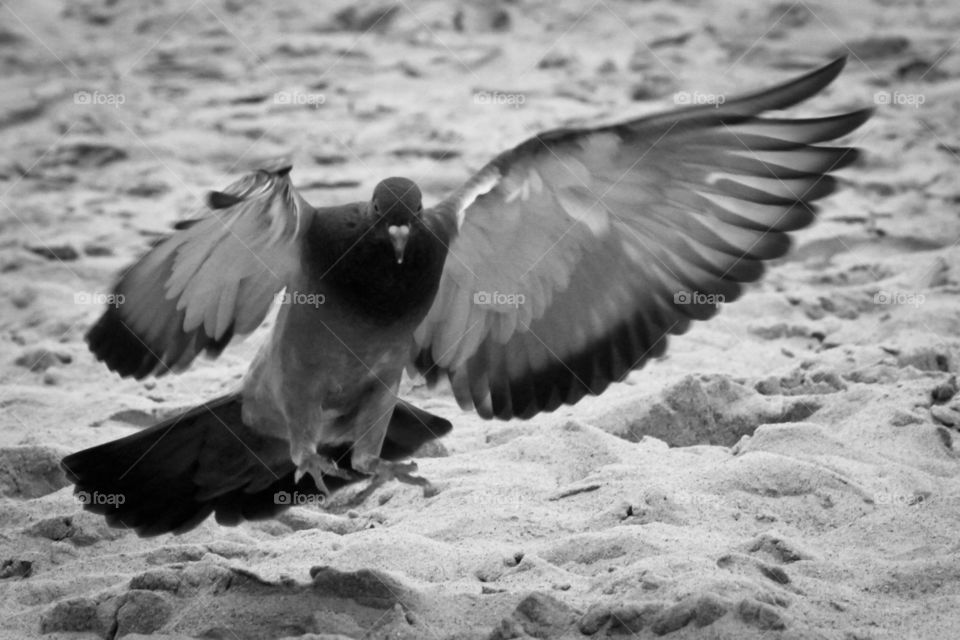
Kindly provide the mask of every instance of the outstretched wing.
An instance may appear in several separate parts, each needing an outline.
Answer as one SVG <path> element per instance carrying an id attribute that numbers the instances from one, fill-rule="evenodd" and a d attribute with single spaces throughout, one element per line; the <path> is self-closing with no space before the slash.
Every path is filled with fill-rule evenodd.
<path id="1" fill-rule="evenodd" d="M 785 84 L 715 105 L 688 108 L 594 129 L 563 129 L 546 132 L 497 157 L 453 195 L 425 214 L 456 218 L 460 233 L 451 245 L 437 298 L 415 335 L 414 366 L 432 382 L 445 372 L 462 407 L 473 406 L 483 417 L 528 417 L 596 393 L 665 350 L 667 335 L 685 332 L 691 321 L 713 317 L 719 304 L 738 298 L 743 284 L 760 278 L 764 261 L 782 256 L 789 248 L 788 232 L 807 226 L 815 217 L 812 202 L 833 192 L 837 182 L 828 174 L 856 160 L 856 148 L 815 146 L 851 132 L 870 118 L 870 109 L 816 119 L 760 118 L 761 111 L 787 108 L 819 92 L 837 76 L 845 63 L 840 59 Z"/>
<path id="2" fill-rule="evenodd" d="M 306 218 L 313 210 L 293 188 L 289 179 L 289 164 L 275 169 L 263 169 L 242 178 L 221 192 L 211 192 L 204 216 L 179 223 L 174 233 L 158 243 L 120 278 L 114 289 L 116 306 L 109 306 L 85 338 L 96 357 L 122 376 L 144 377 L 152 373 L 158 375 L 186 368 L 202 350 L 213 357 L 219 354 L 235 334 L 250 333 L 261 323 L 276 295 L 299 266 L 301 234 L 308 225 Z"/>

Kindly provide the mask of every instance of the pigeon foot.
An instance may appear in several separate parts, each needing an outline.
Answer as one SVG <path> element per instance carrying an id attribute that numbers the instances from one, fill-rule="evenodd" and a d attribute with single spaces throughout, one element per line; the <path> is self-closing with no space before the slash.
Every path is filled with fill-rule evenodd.
<path id="1" fill-rule="evenodd" d="M 299 455 L 294 455 L 294 461 L 297 467 L 294 475 L 295 482 L 299 482 L 308 472 L 323 492 L 329 494 L 328 490 L 323 481 L 323 475 L 334 476 L 346 479 L 351 479 L 355 477 L 350 471 L 339 467 L 332 459 L 314 452 Z"/>
<path id="2" fill-rule="evenodd" d="M 437 490 L 429 480 L 414 473 L 419 469 L 415 461 L 390 461 L 375 457 L 364 457 L 352 462 L 354 468 L 363 473 L 372 476 L 370 483 L 367 488 L 363 490 L 362 494 L 364 498 L 368 496 L 377 488 L 391 480 L 422 487 L 424 496 L 429 497 L 436 495 Z"/>

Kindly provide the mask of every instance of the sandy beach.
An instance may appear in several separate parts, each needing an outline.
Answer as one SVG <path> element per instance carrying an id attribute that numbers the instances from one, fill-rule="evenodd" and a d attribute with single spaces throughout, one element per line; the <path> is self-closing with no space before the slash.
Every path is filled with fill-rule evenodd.
<path id="1" fill-rule="evenodd" d="M 149 3 L 41 1 L 0 4 L 0 55 L 5 87 L 0 100 L 0 446 L 0 639 L 399 639 L 624 638 L 833 640 L 948 639 L 960 628 L 960 402 L 956 381 L 960 352 L 960 9 L 945 0 L 917 3 L 864 0 L 848 3 L 714 1 L 446 3 L 434 0 L 373 4 L 159 0 Z M 68 453 L 128 434 L 237 387 L 270 322 L 215 360 L 200 359 L 186 374 L 123 381 L 92 358 L 82 338 L 107 303 L 115 276 L 175 222 L 196 212 L 208 190 L 223 187 L 268 158 L 290 156 L 295 187 L 314 205 L 366 200 L 379 179 L 402 174 L 420 183 L 427 204 L 443 198 L 497 153 L 546 128 L 643 115 L 691 101 L 718 100 L 788 79 L 845 53 L 849 64 L 833 86 L 789 113 L 808 117 L 875 105 L 875 117 L 842 143 L 864 148 L 864 161 L 839 173 L 841 189 L 821 204 L 818 223 L 795 234 L 794 248 L 740 299 L 671 341 L 667 354 L 598 396 L 528 421 L 486 421 L 460 410 L 449 391 L 406 380 L 403 396 L 454 423 L 453 432 L 415 458 L 439 492 L 430 498 L 413 486 L 391 482 L 362 497 L 362 484 L 338 493 L 325 507 L 302 503 L 275 519 L 225 528 L 210 519 L 186 535 L 142 539 L 83 511 L 57 464 Z"/>

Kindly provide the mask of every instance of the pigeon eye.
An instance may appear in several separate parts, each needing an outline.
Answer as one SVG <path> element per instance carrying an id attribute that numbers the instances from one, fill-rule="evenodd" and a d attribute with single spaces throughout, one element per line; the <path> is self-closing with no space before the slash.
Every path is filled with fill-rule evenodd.
<path id="1" fill-rule="evenodd" d="M 379 213 L 380 210 L 379 205 L 378 203 L 374 202 L 373 205 L 373 209 L 375 213 Z"/>

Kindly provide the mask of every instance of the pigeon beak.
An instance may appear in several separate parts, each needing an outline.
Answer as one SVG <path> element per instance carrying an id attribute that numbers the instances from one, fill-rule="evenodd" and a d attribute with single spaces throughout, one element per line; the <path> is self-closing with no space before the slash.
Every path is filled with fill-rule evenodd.
<path id="1" fill-rule="evenodd" d="M 388 233 L 395 252 L 398 264 L 402 264 L 406 245 L 409 237 L 410 232 L 409 225 L 392 225 L 388 227 Z"/>

